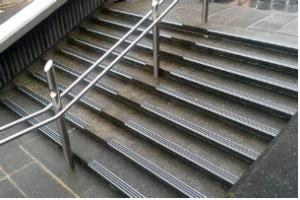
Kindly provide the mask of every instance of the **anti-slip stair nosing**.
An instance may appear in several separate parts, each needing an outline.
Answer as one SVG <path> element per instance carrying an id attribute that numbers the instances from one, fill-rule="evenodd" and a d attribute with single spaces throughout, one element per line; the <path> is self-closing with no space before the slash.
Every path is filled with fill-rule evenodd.
<path id="1" fill-rule="evenodd" d="M 74 41 L 78 43 L 86 46 L 92 48 L 99 50 L 103 52 L 107 52 L 109 50 L 107 49 L 94 44 L 91 44 L 91 43 L 79 38 L 75 38 Z M 142 61 L 139 59 L 133 58 L 130 56 L 124 56 L 122 57 L 128 60 L 133 62 L 138 63 L 145 66 L 147 65 L 147 62 L 146 61 Z M 118 56 L 122 53 L 116 52 L 118 51 L 113 51 L 112 54 L 116 56 Z"/>
<path id="2" fill-rule="evenodd" d="M 240 155 L 247 157 L 248 159 L 255 160 L 258 158 L 259 154 L 256 152 L 240 145 L 219 135 L 199 126 L 195 124 L 177 116 L 170 113 L 154 106 L 154 105 L 147 103 L 146 103 L 141 107 L 148 111 L 162 118 L 187 130 L 191 131 L 197 135 L 206 138 L 206 139 L 215 143 Z"/>
<path id="3" fill-rule="evenodd" d="M 104 106 L 84 96 L 82 97 L 81 97 L 79 101 L 84 104 L 94 109 L 99 112 L 103 112 L 102 111 L 104 108 Z M 47 83 L 47 81 L 46 76 L 40 73 L 34 73 L 33 76 L 38 79 L 45 83 Z M 71 90 L 68 94 L 69 96 L 73 98 L 77 96 L 79 94 L 73 90 Z M 58 87 L 60 91 L 65 91 L 67 87 L 59 83 L 57 83 Z"/>
<path id="4" fill-rule="evenodd" d="M 75 58 L 86 62 L 90 64 L 94 64 L 95 60 L 91 59 L 92 58 L 88 58 L 85 56 L 79 55 L 79 53 L 75 53 L 68 49 L 61 49 L 62 52 L 70 56 L 75 57 Z M 129 79 L 133 79 L 134 77 L 135 76 L 131 74 L 115 67 L 114 67 L 110 69 L 110 72 L 117 74 L 125 78 Z M 100 64 L 97 66 L 101 68 L 101 69 L 105 69 L 107 67 L 105 66 Z"/>
<path id="5" fill-rule="evenodd" d="M 180 192 L 188 197 L 195 198 L 201 198 L 206 197 L 200 193 L 186 184 L 162 169 L 150 162 L 145 159 L 131 150 L 119 143 L 114 140 L 110 140 L 107 144 L 112 148 L 120 153 L 152 174 L 161 180 L 165 182 Z"/>
<path id="6" fill-rule="evenodd" d="M 133 26 L 125 24 L 124 24 L 110 20 L 102 18 L 96 17 L 95 17 L 92 19 L 99 21 L 97 22 L 102 22 L 112 25 L 128 29 L 131 29 Z M 170 39 L 173 37 L 162 33 L 160 33 L 160 36 L 163 38 Z M 143 28 L 137 28 L 137 31 L 142 32 L 146 30 Z M 152 35 L 152 31 L 148 31 L 150 32 L 148 33 Z"/>
<path id="7" fill-rule="evenodd" d="M 23 109 L 15 103 L 9 99 L 7 98 L 3 100 L 2 99 L 2 103 L 14 112 L 21 117 L 25 117 L 26 116 L 30 114 L 28 113 Z M 59 134 L 55 132 L 47 126 L 42 126 L 44 127 L 39 128 L 40 131 L 51 139 L 58 144 L 61 145 L 60 138 Z M 29 120 L 28 119 L 28 124 L 29 122 L 32 126 L 33 125 L 40 123 L 39 119 L 33 118 Z"/>
<path id="8" fill-rule="evenodd" d="M 32 98 L 38 102 L 39 102 L 43 105 L 46 106 L 52 102 L 43 97 L 32 90 L 28 88 L 25 86 L 19 86 L 18 89 L 25 94 Z M 77 117 L 71 113 L 70 112 L 66 112 L 64 115 L 66 119 L 82 129 L 88 129 L 89 125 L 89 124 Z"/>
<path id="9" fill-rule="evenodd" d="M 231 185 L 235 184 L 239 178 L 233 174 L 223 169 L 222 169 L 215 165 L 201 158 L 185 149 L 170 141 L 162 137 L 142 126 L 132 121 L 128 121 L 125 125 L 134 131 L 166 149 L 172 152 L 176 155 L 192 163 L 198 167 L 205 170 L 211 174 L 228 183 Z"/>
<path id="10" fill-rule="evenodd" d="M 156 89 L 159 91 L 163 93 L 190 104 L 222 117 L 223 117 L 227 120 L 230 120 L 235 122 L 236 123 L 241 124 L 249 128 L 253 129 L 262 133 L 270 137 L 275 137 L 279 134 L 280 130 L 273 128 L 250 119 L 232 112 L 218 107 L 195 98 L 188 96 L 173 89 L 171 89 L 163 85 L 161 85 Z"/>
<path id="11" fill-rule="evenodd" d="M 244 58 L 255 60 L 255 61 L 267 63 L 279 66 L 282 66 L 288 69 L 297 70 L 298 70 L 297 66 L 295 66 L 292 64 L 285 63 L 281 63 L 281 62 L 266 58 L 261 57 L 257 58 L 257 57 L 250 54 L 243 53 L 227 49 L 221 47 L 217 47 L 212 45 L 209 45 L 201 43 L 196 43 L 197 46 L 202 47 L 219 51 L 223 53 L 225 53 L 230 54 L 235 56 L 246 57 Z"/>
<path id="12" fill-rule="evenodd" d="M 92 161 L 88 163 L 88 166 L 94 170 L 94 171 L 105 179 L 117 188 L 123 193 L 129 197 L 132 198 L 143 198 L 145 197 L 127 183 L 117 176 L 95 160 L 92 160 Z"/>
<path id="13" fill-rule="evenodd" d="M 178 77 L 193 83 L 218 91 L 227 95 L 233 96 L 246 101 L 246 102 L 250 102 L 264 107 L 270 109 L 271 109 L 289 116 L 293 116 L 297 111 L 294 109 L 284 105 L 278 104 L 277 104 L 268 100 L 253 96 L 254 95 L 244 93 L 236 90 L 219 85 L 215 83 L 210 82 L 201 80 L 198 78 L 175 70 L 171 72 L 171 75 Z"/>
<path id="14" fill-rule="evenodd" d="M 120 13 L 124 15 L 131 16 L 133 16 L 137 18 L 141 18 L 145 16 L 134 13 L 126 11 L 124 11 L 116 9 L 108 8 L 104 8 L 107 10 L 114 13 Z M 162 22 L 166 24 L 167 25 L 171 25 L 179 27 L 181 27 L 184 25 L 181 23 L 177 22 L 173 22 L 163 19 L 162 18 Z"/>
<path id="15" fill-rule="evenodd" d="M 70 67 L 68 67 L 62 64 L 57 62 L 58 61 L 54 61 L 53 66 L 73 76 L 74 77 L 79 78 L 82 74 L 82 73 Z M 95 84 L 95 86 L 108 92 L 114 95 L 116 95 L 118 94 L 118 90 L 104 83 L 99 81 L 99 82 Z M 93 81 L 93 78 L 89 76 L 88 76 L 84 79 L 83 79 L 85 82 L 89 84 L 90 83 Z"/>
<path id="16" fill-rule="evenodd" d="M 226 73 L 235 75 L 259 82 L 261 82 L 267 84 L 272 87 L 278 87 L 282 89 L 291 91 L 295 93 L 297 93 L 299 88 L 295 87 L 297 85 L 287 83 L 273 79 L 272 78 L 253 73 L 234 68 L 227 66 L 226 67 L 218 65 L 217 63 L 212 63 L 208 61 L 202 61 L 187 57 L 183 57 L 184 60 L 202 65 L 210 68 L 215 70 L 219 70 Z"/>

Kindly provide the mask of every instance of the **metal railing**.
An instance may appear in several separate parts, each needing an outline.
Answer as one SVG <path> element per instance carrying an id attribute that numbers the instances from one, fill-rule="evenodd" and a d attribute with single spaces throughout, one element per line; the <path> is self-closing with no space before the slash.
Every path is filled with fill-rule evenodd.
<path id="1" fill-rule="evenodd" d="M 152 0 L 152 9 L 115 44 L 102 56 L 86 71 L 63 92 L 60 94 L 57 86 L 54 69 L 52 65 L 53 64 L 51 60 L 46 63 L 44 70 L 47 76 L 48 85 L 50 90 L 50 95 L 52 102 L 44 108 L 38 111 L 4 126 L 0 127 L 0 131 L 3 131 L 35 117 L 45 113 L 53 107 L 54 112 L 54 116 L 30 127 L 12 135 L 0 141 L 0 146 L 5 144 L 26 134 L 52 122 L 57 121 L 58 128 L 60 135 L 64 156 L 69 170 L 73 170 L 74 166 L 71 148 L 67 130 L 64 114 L 82 97 L 125 55 L 153 28 L 153 45 L 154 67 L 154 76 L 159 77 L 159 30 L 158 25 L 162 18 L 177 4 L 179 0 L 175 0 L 159 15 L 158 9 L 164 0 Z M 96 67 L 111 53 L 144 22 L 148 19 L 152 14 L 152 23 L 116 58 L 87 86 L 63 108 L 60 100 L 67 94 Z"/>

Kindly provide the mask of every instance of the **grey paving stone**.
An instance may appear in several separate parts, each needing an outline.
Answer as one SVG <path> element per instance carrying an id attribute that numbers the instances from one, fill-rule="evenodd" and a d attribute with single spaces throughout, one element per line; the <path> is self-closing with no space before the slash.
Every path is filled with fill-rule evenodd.
<path id="1" fill-rule="evenodd" d="M 71 193 L 60 184 L 51 176 L 47 173 L 37 164 L 33 164 L 19 171 L 11 176 L 11 178 L 28 197 L 35 198 L 40 198 L 44 197 L 53 198 L 60 198 L 75 197 Z"/>
<path id="2" fill-rule="evenodd" d="M 21 168 L 31 162 L 32 162 L 32 159 L 21 150 L 19 146 L 20 145 L 15 142 L 11 142 L 11 143 L 5 145 L 1 147 L 0 148 L 0 164 L 5 171 L 9 174 Z"/>
<path id="3" fill-rule="evenodd" d="M 24 198 L 25 196 L 14 186 L 13 185 L 8 179 L 3 179 L 5 180 L 0 181 L 0 198 Z"/>

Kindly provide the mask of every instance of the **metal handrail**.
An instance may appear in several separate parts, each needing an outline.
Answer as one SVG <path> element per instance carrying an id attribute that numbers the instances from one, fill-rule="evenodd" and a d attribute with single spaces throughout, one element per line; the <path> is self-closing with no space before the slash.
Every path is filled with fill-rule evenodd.
<path id="1" fill-rule="evenodd" d="M 12 135 L 0 141 L 0 146 L 20 137 L 28 133 L 57 120 L 61 117 L 83 96 L 89 91 L 91 87 L 95 85 L 116 63 L 134 47 L 153 27 L 158 24 L 165 15 L 177 4 L 179 0 L 174 0 L 161 15 L 154 20 L 120 55 L 115 59 L 87 86 L 68 104 L 59 112 L 52 117 L 30 127 Z M 147 19 L 149 18 L 153 11 L 151 10 L 129 31 L 112 47 L 100 58 L 80 77 L 67 88 L 59 97 L 63 97 L 70 91 L 82 80 L 96 67 L 117 47 L 132 33 Z M 51 109 L 52 103 L 43 109 L 29 115 L 21 119 L 4 126 L 0 127 L 0 131 L 2 131 L 36 116 L 40 115 Z M 159 5 L 164 1 L 160 0 Z M 45 70 L 46 74 L 48 72 Z"/>
<path id="2" fill-rule="evenodd" d="M 145 20 L 149 18 L 152 13 L 152 10 L 151 10 L 129 31 L 113 46 L 102 56 L 86 71 L 75 81 L 60 95 L 61 99 L 63 97 L 69 92 L 82 80 L 96 67 L 112 52 L 123 42 L 127 39 L 127 37 L 135 31 Z M 44 108 L 38 111 L 27 116 L 10 123 L 1 127 L 0 126 L 0 131 L 3 131 L 16 125 L 26 121 L 30 119 L 40 115 L 50 110 L 52 106 L 52 103 L 51 103 Z M 1 146 L 1 142 L 0 140 L 0 144 Z"/>

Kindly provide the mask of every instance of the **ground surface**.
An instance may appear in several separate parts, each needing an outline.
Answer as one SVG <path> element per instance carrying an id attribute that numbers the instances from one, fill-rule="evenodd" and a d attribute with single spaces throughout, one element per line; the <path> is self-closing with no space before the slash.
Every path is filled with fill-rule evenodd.
<path id="1" fill-rule="evenodd" d="M 298 15 L 297 11 L 298 6 L 296 1 L 293 5 L 286 5 L 287 1 L 272 1 L 273 3 L 266 1 L 258 1 L 242 0 L 240 5 L 238 5 L 238 1 L 219 0 L 209 4 L 209 9 L 208 24 L 205 25 L 201 23 L 202 17 L 202 1 L 198 0 L 186 0 L 182 1 L 179 1 L 175 7 L 164 19 L 177 23 L 196 27 L 200 27 L 238 35 L 245 37 L 250 37 L 256 39 L 289 46 L 291 45 L 297 47 L 298 43 Z M 144 14 L 150 10 L 151 6 L 151 1 L 145 0 L 127 0 L 123 1 L 109 0 L 108 3 L 109 7 L 145 15 Z M 171 0 L 166 0 L 161 9 L 163 9 L 170 4 Z"/>

